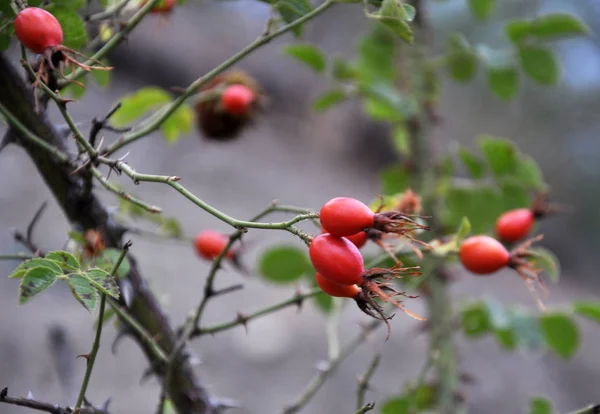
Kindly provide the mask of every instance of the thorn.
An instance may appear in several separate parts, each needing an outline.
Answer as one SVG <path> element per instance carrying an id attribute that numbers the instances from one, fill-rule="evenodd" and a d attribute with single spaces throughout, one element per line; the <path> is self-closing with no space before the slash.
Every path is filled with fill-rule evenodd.
<path id="1" fill-rule="evenodd" d="M 108 408 L 111 402 L 112 397 L 109 397 L 100 407 L 101 411 L 108 411 Z"/>
<path id="2" fill-rule="evenodd" d="M 87 354 L 80 354 L 79 356 L 78 354 L 76 358 L 80 358 L 81 357 L 86 359 L 86 361 L 89 361 L 89 356 L 91 355 Z"/>
<path id="3" fill-rule="evenodd" d="M 6 387 L 4 388 L 0 391 L 0 400 L 1 400 L 7 397 L 8 393 L 8 388 Z"/>
<path id="4" fill-rule="evenodd" d="M 121 282 L 121 296 L 122 296 L 125 303 L 128 308 L 131 307 L 135 294 L 132 286 L 130 281 L 127 279 L 122 279 Z"/>
<path id="5" fill-rule="evenodd" d="M 237 312 L 237 319 L 240 324 L 243 325 L 246 332 L 247 335 L 248 333 L 248 327 L 247 325 L 248 319 L 246 316 L 239 312 Z"/>
<path id="6" fill-rule="evenodd" d="M 129 334 L 129 328 L 128 328 L 124 325 L 122 325 L 119 329 L 115 338 L 111 346 L 111 351 L 113 355 L 117 355 L 117 347 L 121 340 Z"/>
<path id="7" fill-rule="evenodd" d="M 155 374 L 155 370 L 154 367 L 151 366 L 147 368 L 143 373 L 139 383 L 140 386 L 144 384 L 147 380 Z"/>

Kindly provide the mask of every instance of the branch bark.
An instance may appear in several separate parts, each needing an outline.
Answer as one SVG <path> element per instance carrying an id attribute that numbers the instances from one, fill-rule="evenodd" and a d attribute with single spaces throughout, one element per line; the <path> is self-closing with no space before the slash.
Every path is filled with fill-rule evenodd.
<path id="1" fill-rule="evenodd" d="M 122 248 L 122 237 L 125 231 L 109 214 L 107 210 L 94 193 L 85 190 L 85 174 L 89 173 L 84 170 L 76 174 L 71 174 L 75 167 L 68 162 L 60 161 L 28 140 L 21 137 L 18 131 L 11 129 L 8 133 L 16 137 L 16 141 L 28 154 L 67 218 L 74 228 L 80 231 L 95 229 L 103 235 L 108 247 Z M 41 105 L 39 114 L 35 114 L 32 90 L 26 83 L 4 53 L 0 53 L 0 103 L 10 110 L 13 115 L 31 131 L 63 152 L 67 152 L 67 146 L 64 138 L 48 119 L 45 110 Z M 135 258 L 130 254 L 131 269 L 126 280 L 132 291 L 132 300 L 127 305 L 122 297 L 120 303 L 137 322 L 150 334 L 157 339 L 157 343 L 167 354 L 172 351 L 176 342 L 176 335 L 162 309 L 139 271 Z M 182 352 L 175 365 L 167 393 L 178 412 L 188 414 L 212 414 L 217 411 L 211 405 L 209 395 L 195 375 L 186 353 Z M 133 329 L 132 335 L 145 354 L 157 375 L 163 379 L 166 372 L 164 362 L 156 359 L 155 354 L 146 341 Z"/>

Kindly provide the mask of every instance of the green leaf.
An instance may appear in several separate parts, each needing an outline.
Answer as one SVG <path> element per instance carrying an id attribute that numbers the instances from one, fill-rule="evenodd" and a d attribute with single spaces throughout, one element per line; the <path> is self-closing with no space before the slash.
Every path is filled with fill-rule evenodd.
<path id="1" fill-rule="evenodd" d="M 519 44 L 531 34 L 532 28 L 532 22 L 525 20 L 512 20 L 506 25 L 505 30 L 508 38 L 515 44 Z"/>
<path id="2" fill-rule="evenodd" d="M 379 25 L 375 25 L 368 34 L 362 37 L 358 44 L 358 53 L 356 65 L 356 71 L 358 76 L 364 83 L 381 82 L 388 84 L 393 82 L 396 77 L 396 56 L 397 44 L 396 37 L 388 30 Z"/>
<path id="3" fill-rule="evenodd" d="M 514 335 L 516 347 L 531 351 L 541 350 L 544 344 L 544 339 L 539 320 L 533 316 L 529 314 L 518 312 L 513 312 L 510 316 L 511 331 Z"/>
<path id="4" fill-rule="evenodd" d="M 517 95 L 519 88 L 519 82 L 518 71 L 513 67 L 505 67 L 501 68 L 488 68 L 487 77 L 490 90 L 499 98 L 505 101 L 512 100 Z"/>
<path id="5" fill-rule="evenodd" d="M 540 397 L 535 397 L 530 400 L 529 407 L 529 414 L 553 414 L 554 412 L 552 407 L 552 403 L 548 400 Z"/>
<path id="6" fill-rule="evenodd" d="M 516 208 L 528 207 L 531 203 L 530 196 L 523 185 L 519 182 L 511 177 L 502 180 L 499 182 L 501 197 L 501 204 L 503 211 L 510 210 Z"/>
<path id="7" fill-rule="evenodd" d="M 74 49 L 80 49 L 87 44 L 88 40 L 87 32 L 83 21 L 77 12 L 76 9 L 68 7 L 62 7 L 59 5 L 51 5 L 46 8 L 47 10 L 54 15 L 61 25 L 63 31 L 64 39 L 63 44 L 68 47 Z"/>
<path id="8" fill-rule="evenodd" d="M 414 37 L 412 30 L 408 22 L 414 19 L 415 15 L 415 11 L 409 7 L 404 7 L 395 0 L 383 0 L 381 7 L 376 13 L 366 13 L 367 17 L 376 21 L 382 24 L 408 43 L 412 44 Z"/>
<path id="9" fill-rule="evenodd" d="M 600 323 L 600 302 L 587 302 L 581 301 L 573 303 L 574 312 L 584 317 L 596 322 Z"/>
<path id="10" fill-rule="evenodd" d="M 120 249 L 108 248 L 103 251 L 95 258 L 94 263 L 97 267 L 101 269 L 110 274 L 117 262 L 122 252 Z M 130 270 L 130 264 L 127 256 L 121 263 L 115 275 L 119 278 L 125 278 Z"/>
<path id="11" fill-rule="evenodd" d="M 71 8 L 76 10 L 80 8 L 84 5 L 85 0 L 53 0 L 52 3 L 58 6 Z"/>
<path id="12" fill-rule="evenodd" d="M 542 171 L 534 159 L 526 155 L 521 155 L 514 176 L 517 179 L 523 184 L 538 192 L 543 190 L 546 186 L 543 179 Z"/>
<path id="13" fill-rule="evenodd" d="M 570 359 L 576 352 L 579 346 L 581 338 L 578 327 L 568 315 L 560 313 L 550 313 L 543 315 L 540 319 L 540 323 L 542 332 L 547 345 L 560 356 L 565 359 Z"/>
<path id="14" fill-rule="evenodd" d="M 312 299 L 314 305 L 318 309 L 324 313 L 329 314 L 333 309 L 334 305 L 333 301 L 333 297 L 322 292 L 315 295 Z"/>
<path id="15" fill-rule="evenodd" d="M 560 69 L 558 61 L 552 51 L 542 47 L 532 46 L 522 47 L 519 50 L 519 56 L 521 63 L 523 69 L 532 80 L 541 85 L 553 85 L 557 83 L 560 75 Z"/>
<path id="16" fill-rule="evenodd" d="M 495 0 L 469 0 L 469 6 L 472 12 L 478 19 L 482 20 L 486 20 L 490 16 L 495 4 Z"/>
<path id="17" fill-rule="evenodd" d="M 459 241 L 463 239 L 470 234 L 471 230 L 471 224 L 468 218 L 464 216 L 457 230 L 456 235 L 456 236 L 458 240 Z"/>
<path id="18" fill-rule="evenodd" d="M 179 223 L 176 219 L 172 218 L 168 218 L 163 220 L 160 227 L 160 231 L 164 234 L 170 237 L 176 238 L 180 238 L 182 235 L 182 231 Z M 120 271 L 119 274 L 120 276 Z"/>
<path id="19" fill-rule="evenodd" d="M 404 10 L 404 19 L 409 22 L 411 22 L 415 19 L 416 15 L 416 11 L 415 7 L 411 5 L 406 3 L 402 3 L 401 6 Z"/>
<path id="20" fill-rule="evenodd" d="M 86 309 L 91 312 L 95 307 L 97 302 L 98 294 L 96 290 L 91 283 L 90 279 L 79 273 L 73 273 L 68 275 L 68 285 L 75 299 Z"/>
<path id="21" fill-rule="evenodd" d="M 343 89 L 338 88 L 327 91 L 323 94 L 313 102 L 313 108 L 317 111 L 321 112 L 326 110 L 346 99 L 346 95 Z"/>
<path id="22" fill-rule="evenodd" d="M 278 0 L 274 6 L 274 7 L 279 13 L 283 20 L 288 24 L 294 21 L 308 13 L 313 9 L 310 0 Z M 292 29 L 292 31 L 296 37 L 301 37 L 303 30 L 303 25 L 298 25 Z"/>
<path id="23" fill-rule="evenodd" d="M 471 153 L 469 150 L 460 145 L 457 151 L 459 157 L 469 173 L 471 177 L 477 179 L 482 178 L 485 172 L 485 167 L 484 163 Z"/>
<path id="24" fill-rule="evenodd" d="M 516 148 L 510 140 L 494 138 L 487 136 L 482 136 L 479 140 L 479 145 L 491 169 L 495 176 L 509 175 L 515 171 L 518 163 L 518 153 Z"/>
<path id="25" fill-rule="evenodd" d="M 283 53 L 296 59 L 303 63 L 307 66 L 318 72 L 323 72 L 327 65 L 326 57 L 320 49 L 310 44 L 296 44 L 283 47 Z"/>
<path id="26" fill-rule="evenodd" d="M 55 261 L 64 269 L 68 271 L 78 270 L 81 267 L 78 261 L 71 253 L 64 251 L 50 251 L 44 258 Z"/>
<path id="27" fill-rule="evenodd" d="M 404 123 L 400 123 L 394 127 L 392 136 L 392 140 L 395 148 L 400 154 L 405 155 L 409 154 L 410 150 L 410 146 L 409 141 L 408 132 Z"/>
<path id="28" fill-rule="evenodd" d="M 409 175 L 405 168 L 399 166 L 393 165 L 385 169 L 380 173 L 380 177 L 382 185 L 382 189 L 383 195 L 391 195 L 399 193 L 403 191 L 408 187 L 409 181 Z"/>
<path id="29" fill-rule="evenodd" d="M 470 81 L 475 76 L 477 69 L 477 56 L 476 54 L 467 41 L 462 35 L 455 33 L 448 37 L 447 48 L 448 52 L 447 63 L 450 74 L 455 81 L 462 82 Z"/>
<path id="30" fill-rule="evenodd" d="M 111 76 L 111 71 L 103 70 L 92 70 L 91 73 L 94 80 L 100 87 L 104 88 L 108 86 L 110 82 Z M 102 60 L 101 63 L 106 66 L 110 66 L 107 60 Z"/>
<path id="31" fill-rule="evenodd" d="M 179 108 L 162 123 L 160 129 L 166 141 L 170 143 L 176 141 L 181 134 L 188 134 L 192 131 L 194 119 L 194 114 L 190 106 L 186 104 L 182 104 Z"/>
<path id="32" fill-rule="evenodd" d="M 404 117 L 414 112 L 414 100 L 406 99 L 397 92 L 393 84 L 385 82 L 374 82 L 360 87 L 361 93 L 366 96 L 364 103 L 364 108 L 366 113 L 376 120 L 380 120 L 392 122 L 398 122 L 403 121 Z"/>
<path id="33" fill-rule="evenodd" d="M 99 268 L 91 268 L 86 271 L 83 275 L 90 279 L 91 284 L 99 291 L 108 295 L 116 299 L 120 298 L 119 297 L 119 289 L 115 279 L 111 276 L 109 272 Z"/>
<path id="34" fill-rule="evenodd" d="M 279 246 L 271 248 L 264 253 L 260 259 L 259 264 L 259 272 L 263 278 L 274 283 L 290 283 L 295 281 L 302 277 L 305 273 L 313 271 L 309 259 L 304 251 L 292 246 Z"/>
<path id="35" fill-rule="evenodd" d="M 51 286 L 56 281 L 57 275 L 53 269 L 44 266 L 40 266 L 27 270 L 23 277 L 19 289 L 19 304 L 23 304 L 29 301 L 34 296 L 40 293 Z"/>
<path id="36" fill-rule="evenodd" d="M 486 307 L 483 303 L 476 303 L 463 309 L 461 321 L 462 328 L 466 336 L 472 338 L 479 337 L 488 333 L 491 329 L 491 325 Z"/>
<path id="37" fill-rule="evenodd" d="M 500 193 L 493 188 L 488 186 L 463 187 L 455 186 L 450 186 L 447 191 L 446 202 L 446 214 L 444 218 L 444 222 L 447 226 L 454 227 L 458 227 L 465 216 L 469 218 L 472 228 L 474 234 L 488 232 L 493 226 L 497 218 L 502 212 L 502 199 Z"/>
<path id="38" fill-rule="evenodd" d="M 402 398 L 397 398 L 391 399 L 386 401 L 382 407 L 380 413 L 383 414 L 409 414 L 411 407 L 411 402 L 408 398 L 404 397 Z"/>
<path id="39" fill-rule="evenodd" d="M 564 13 L 551 13 L 537 18 L 532 22 L 531 29 L 531 33 L 541 39 L 545 39 L 559 37 L 563 38 L 568 37 L 586 35 L 590 33 L 590 29 L 580 20 L 575 16 Z"/>
<path id="40" fill-rule="evenodd" d="M 117 127 L 123 127 L 147 114 L 150 111 L 168 103 L 172 100 L 169 93 L 162 89 L 157 87 L 145 87 L 121 99 L 121 106 L 111 118 L 111 124 Z"/>
<path id="41" fill-rule="evenodd" d="M 75 241 L 78 245 L 82 245 L 85 244 L 85 238 L 83 233 L 74 231 L 69 231 L 71 232 L 68 232 L 69 239 Z"/>
<path id="42" fill-rule="evenodd" d="M 338 57 L 335 57 L 332 62 L 332 76 L 337 80 L 342 81 L 346 81 L 354 79 L 356 75 L 356 71 L 354 67 L 343 59 Z"/>
<path id="43" fill-rule="evenodd" d="M 499 329 L 495 331 L 495 336 L 496 340 L 500 346 L 507 350 L 511 351 L 515 349 L 517 345 L 517 340 L 514 331 L 507 329 Z"/>
<path id="44" fill-rule="evenodd" d="M 548 275 L 552 282 L 557 282 L 560 276 L 560 264 L 556 256 L 549 250 L 545 248 L 538 247 L 528 249 L 535 255 L 527 260 L 536 268 L 540 268 Z"/>
<path id="45" fill-rule="evenodd" d="M 59 264 L 55 261 L 44 258 L 32 258 L 34 259 L 27 260 L 19 264 L 15 270 L 9 275 L 9 278 L 21 278 L 25 275 L 28 270 L 39 267 L 43 267 L 47 268 L 53 272 L 57 276 L 63 273 L 62 269 Z"/>
<path id="46" fill-rule="evenodd" d="M 8 49 L 10 47 L 11 41 L 11 36 L 7 33 L 0 33 L 0 51 L 4 51 Z"/>

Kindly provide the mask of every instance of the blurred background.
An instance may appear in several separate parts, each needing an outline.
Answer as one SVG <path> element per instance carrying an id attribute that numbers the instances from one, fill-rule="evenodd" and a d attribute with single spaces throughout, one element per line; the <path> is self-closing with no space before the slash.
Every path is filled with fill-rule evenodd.
<path id="1" fill-rule="evenodd" d="M 329 198 L 345 194 L 369 202 L 380 190 L 377 173 L 395 159 L 384 127 L 368 119 L 357 102 L 347 102 L 323 114 L 312 113 L 311 102 L 325 90 L 328 82 L 280 53 L 281 45 L 295 40 L 287 34 L 242 61 L 239 66 L 259 80 L 271 100 L 266 114 L 238 140 L 228 143 L 206 142 L 195 132 L 170 146 L 157 133 L 132 146 L 128 160 L 138 171 L 181 176 L 183 184 L 204 200 L 240 220 L 262 209 L 271 200 L 317 209 Z M 597 299 L 600 289 L 597 279 L 600 217 L 596 210 L 600 196 L 600 145 L 596 134 L 600 126 L 600 54 L 598 36 L 556 43 L 564 73 L 558 87 L 537 87 L 524 79 L 519 97 L 507 105 L 490 94 L 483 75 L 467 86 L 444 80 L 439 112 L 445 121 L 434 132 L 442 145 L 457 141 L 471 146 L 482 132 L 513 139 L 523 152 L 531 154 L 541 165 L 555 201 L 571 205 L 573 211 L 544 221 L 545 244 L 557 254 L 564 268 L 560 283 L 551 287 L 550 306 L 559 306 L 575 299 Z M 105 114 L 119 97 L 146 85 L 185 86 L 243 47 L 261 32 L 270 10 L 260 1 L 191 1 L 164 20 L 152 15 L 112 54 L 113 79 L 107 90 L 90 83 L 85 98 L 69 107 L 76 120 L 83 121 Z M 233 412 L 248 414 L 276 413 L 296 396 L 312 376 L 319 361 L 327 357 L 324 319 L 311 304 L 298 311 L 292 308 L 250 323 L 248 334 L 240 327 L 213 337 L 203 337 L 192 345 L 204 361 L 195 369 L 212 394 L 237 399 L 244 407 Z M 534 395 L 550 395 L 561 413 L 599 401 L 600 361 L 597 354 L 600 332 L 597 326 L 582 322 L 583 346 L 570 363 L 549 354 L 507 353 L 492 339 L 459 342 L 462 367 L 477 380 L 465 389 L 472 413 L 526 413 L 528 401 Z M 90 350 L 93 316 L 73 301 L 67 288 L 57 285 L 25 306 L 17 306 L 17 280 L 0 278 L 0 388 L 8 385 L 10 395 L 27 395 L 29 389 L 37 399 L 71 405 L 85 368 L 83 360 L 72 360 L 75 378 L 63 388 L 52 358 L 50 334 L 61 328 L 74 356 Z M 414 320 L 399 315 L 392 321 L 392 337 L 387 343 L 382 329 L 343 364 L 303 412 L 338 414 L 354 413 L 357 376 L 363 374 L 374 352 L 382 352 L 382 362 L 366 399 L 380 402 L 400 390 L 405 380 L 415 378 L 424 360 L 426 341 Z M 23 251 L 12 239 L 11 228 L 24 228 L 43 201 L 51 203 L 34 235 L 42 249 L 61 249 L 69 227 L 23 150 L 11 146 L 0 154 L 0 253 Z M 600 32 L 600 0 L 500 0 L 490 22 L 476 22 L 463 0 L 429 1 L 436 42 L 440 52 L 449 31 L 460 31 L 473 43 L 503 45 L 505 20 L 558 10 L 576 14 L 596 33 Z M 199 299 L 209 264 L 196 257 L 190 243 L 161 241 L 131 236 L 142 271 L 163 303 L 173 323 L 180 323 Z M 156 409 L 159 385 L 154 379 L 139 384 L 147 364 L 135 344 L 126 338 L 111 355 L 114 329 L 108 328 L 104 337 L 88 395 L 95 404 L 111 396 L 114 413 L 148 414 Z M 318 43 L 326 52 L 351 57 L 357 40 L 369 27 L 360 7 L 339 5 L 305 27 L 304 41 Z M 238 311 L 249 312 L 293 295 L 293 288 L 267 285 L 256 278 L 246 278 L 245 289 L 210 302 L 205 323 L 231 320 Z M 177 216 L 187 237 L 207 228 L 229 231 L 226 226 L 165 186 L 145 183 L 133 189 L 143 200 L 163 207 L 166 216 Z M 458 298 L 496 297 L 507 303 L 535 307 L 525 287 L 513 274 L 481 280 L 465 274 L 452 288 Z M 243 260 L 254 269 L 261 250 L 275 243 L 300 244 L 288 234 L 256 230 L 247 236 L 255 242 Z M 341 326 L 341 340 L 351 338 L 367 318 L 351 305 L 346 307 Z M 228 270 L 219 275 L 219 287 L 242 281 L 242 276 Z M 0 261 L 0 274 L 7 275 L 17 263 Z M 0 414 L 29 412 L 0 404 Z M 116 204 L 114 196 L 101 192 L 108 204 Z M 134 187 L 125 178 L 120 181 L 127 189 Z"/>

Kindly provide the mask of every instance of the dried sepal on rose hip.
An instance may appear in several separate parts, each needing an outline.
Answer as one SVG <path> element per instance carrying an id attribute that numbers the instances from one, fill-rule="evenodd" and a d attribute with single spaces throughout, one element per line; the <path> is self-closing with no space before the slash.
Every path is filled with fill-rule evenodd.
<path id="1" fill-rule="evenodd" d="M 264 98 L 259 85 L 253 78 L 241 71 L 232 71 L 216 77 L 199 90 L 204 94 L 199 94 L 194 105 L 197 128 L 207 140 L 226 141 L 237 138 L 243 129 L 253 124 L 256 114 L 263 107 Z M 214 95 L 206 95 L 205 92 L 215 91 Z"/>
<path id="2" fill-rule="evenodd" d="M 537 241 L 541 240 L 543 236 L 539 235 L 528 240 L 519 245 L 509 252 L 504 245 L 497 240 L 489 236 L 483 235 L 476 235 L 468 238 L 462 242 L 459 251 L 459 258 L 464 267 L 471 272 L 480 275 L 491 275 L 502 269 L 509 268 L 515 270 L 519 276 L 526 284 L 528 288 L 534 297 L 540 309 L 544 310 L 545 307 L 538 294 L 537 289 L 541 289 L 545 296 L 548 297 L 548 292 L 540 273 L 542 269 L 538 269 L 532 265 L 531 260 L 538 257 L 537 253 L 530 249 L 531 245 Z"/>
<path id="3" fill-rule="evenodd" d="M 227 246 L 229 242 L 229 237 L 217 231 L 208 229 L 210 230 L 204 230 L 198 233 L 194 240 L 194 247 L 196 252 L 201 258 L 212 261 L 218 257 Z M 242 251 L 242 247 L 232 247 L 225 253 L 225 259 L 232 263 L 232 265 L 238 270 L 247 273 L 247 271 L 242 264 L 240 258 Z"/>
<path id="4" fill-rule="evenodd" d="M 535 222 L 550 214 L 556 213 L 562 209 L 559 206 L 546 202 L 546 196 L 543 194 L 536 196 L 530 208 L 520 208 L 509 210 L 504 213 L 497 219 L 495 228 L 497 236 L 502 240 L 508 242 L 517 242 L 528 236 Z"/>
<path id="5" fill-rule="evenodd" d="M 104 238 L 101 233 L 97 230 L 93 229 L 88 229 L 84 234 L 83 255 L 89 258 L 93 258 L 99 255 L 103 251 L 105 250 L 106 246 Z"/>
<path id="6" fill-rule="evenodd" d="M 15 34 L 20 43 L 31 52 L 42 55 L 42 59 L 37 68 L 34 86 L 38 86 L 42 79 L 46 84 L 50 81 L 48 69 L 57 71 L 63 79 L 62 65 L 69 66 L 72 70 L 76 66 L 86 71 L 97 70 L 111 70 L 111 67 L 107 67 L 94 60 L 97 66 L 89 66 L 79 62 L 72 55 L 89 59 L 83 55 L 63 45 L 63 30 L 58 20 L 49 12 L 39 7 L 26 7 L 16 17 L 14 23 Z M 81 83 L 76 83 L 83 87 Z"/>
<path id="7" fill-rule="evenodd" d="M 385 321 L 388 327 L 388 338 L 391 331 L 386 317 L 375 302 L 376 299 L 393 305 L 415 319 L 422 320 L 424 319 L 410 311 L 398 300 L 393 298 L 399 295 L 403 295 L 403 292 L 398 292 L 391 287 L 390 281 L 409 275 L 419 274 L 418 268 L 403 268 L 395 267 L 391 269 L 377 268 L 366 270 L 364 266 L 364 261 L 357 246 L 344 237 L 336 237 L 328 233 L 313 238 L 309 247 L 309 255 L 311 262 L 317 273 L 330 282 L 342 286 L 358 286 L 361 290 L 361 295 L 356 300 L 361 310 L 369 315 Z"/>

